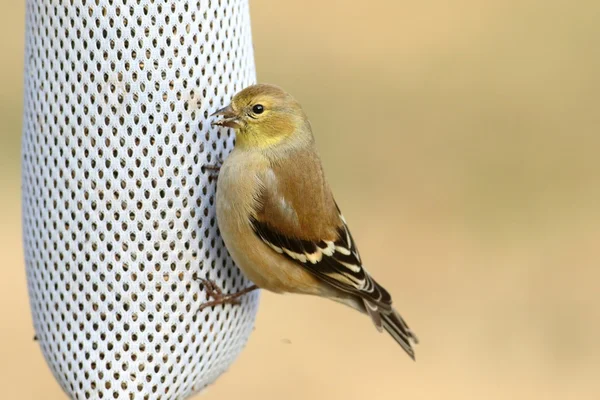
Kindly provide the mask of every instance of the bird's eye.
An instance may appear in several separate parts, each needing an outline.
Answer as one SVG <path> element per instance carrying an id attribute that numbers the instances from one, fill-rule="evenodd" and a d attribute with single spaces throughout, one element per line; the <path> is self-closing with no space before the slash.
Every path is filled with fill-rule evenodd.
<path id="1" fill-rule="evenodd" d="M 255 104 L 252 109 L 255 114 L 260 114 L 264 112 L 264 106 L 260 104 Z"/>

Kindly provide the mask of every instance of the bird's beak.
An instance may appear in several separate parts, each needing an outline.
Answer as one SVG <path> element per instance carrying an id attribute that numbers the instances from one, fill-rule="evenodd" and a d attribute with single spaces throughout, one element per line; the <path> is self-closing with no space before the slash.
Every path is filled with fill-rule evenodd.
<path id="1" fill-rule="evenodd" d="M 223 126 L 228 127 L 235 128 L 239 127 L 239 115 L 235 112 L 230 104 L 227 106 L 218 110 L 211 115 L 211 117 L 222 116 L 223 119 L 216 121 L 211 122 L 211 126 Z"/>

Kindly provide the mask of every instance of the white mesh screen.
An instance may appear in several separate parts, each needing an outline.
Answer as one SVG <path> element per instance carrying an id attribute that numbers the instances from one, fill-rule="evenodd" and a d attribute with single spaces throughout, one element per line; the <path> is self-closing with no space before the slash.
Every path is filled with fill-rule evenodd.
<path id="1" fill-rule="evenodd" d="M 235 92 L 256 81 L 247 0 L 27 0 L 26 96 L 23 147 L 23 216 L 28 285 L 36 333 L 45 358 L 63 389 L 74 399 L 184 399 L 215 380 L 230 365 L 242 349 L 252 329 L 259 295 L 246 295 L 241 306 L 226 306 L 197 312 L 206 295 L 193 276 L 212 278 L 228 293 L 238 291 L 249 284 L 233 264 L 218 233 L 214 212 L 215 186 L 202 166 L 224 158 L 233 145 L 233 132 L 210 128 L 208 113 L 227 103 Z"/>

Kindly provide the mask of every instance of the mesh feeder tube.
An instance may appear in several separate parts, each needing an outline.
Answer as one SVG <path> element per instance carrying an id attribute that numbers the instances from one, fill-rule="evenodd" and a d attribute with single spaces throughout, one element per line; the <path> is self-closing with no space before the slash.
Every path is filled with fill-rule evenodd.
<path id="1" fill-rule="evenodd" d="M 198 310 L 208 298 L 194 277 L 210 278 L 227 293 L 235 293 L 250 285 L 230 258 L 218 233 L 214 208 L 215 184 L 203 167 L 226 157 L 233 145 L 233 131 L 211 128 L 207 115 L 228 103 L 233 94 L 256 81 L 247 0 L 213 1 L 93 0 L 27 0 L 25 104 L 22 151 L 23 221 L 28 288 L 36 337 L 49 367 L 64 391 L 73 399 L 185 399 L 216 380 L 236 359 L 251 333 L 258 304 L 258 293 L 245 295 L 240 306 L 225 305 Z"/>

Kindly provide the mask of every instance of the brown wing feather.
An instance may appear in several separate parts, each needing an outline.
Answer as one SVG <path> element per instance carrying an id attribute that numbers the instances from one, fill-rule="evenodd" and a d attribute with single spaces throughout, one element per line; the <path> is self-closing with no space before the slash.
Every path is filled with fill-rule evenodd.
<path id="1" fill-rule="evenodd" d="M 260 198 L 260 207 L 256 212 L 257 219 L 267 222 L 271 228 L 284 235 L 312 241 L 325 240 L 334 240 L 337 234 L 337 228 L 340 224 L 339 217 L 334 199 L 325 180 L 318 155 L 306 150 L 295 150 L 295 154 L 276 161 L 272 163 L 271 173 L 264 177 L 264 185 Z"/>
<path id="2" fill-rule="evenodd" d="M 259 207 L 251 221 L 255 233 L 274 250 L 293 260 L 324 281 L 342 291 L 356 295 L 387 310 L 391 309 L 391 298 L 388 292 L 373 280 L 362 266 L 360 255 L 347 226 L 325 180 L 319 159 L 314 152 L 305 151 L 274 163 L 270 173 L 263 177 L 264 185 L 257 203 Z M 301 169 L 293 165 L 291 160 L 302 160 Z"/>

